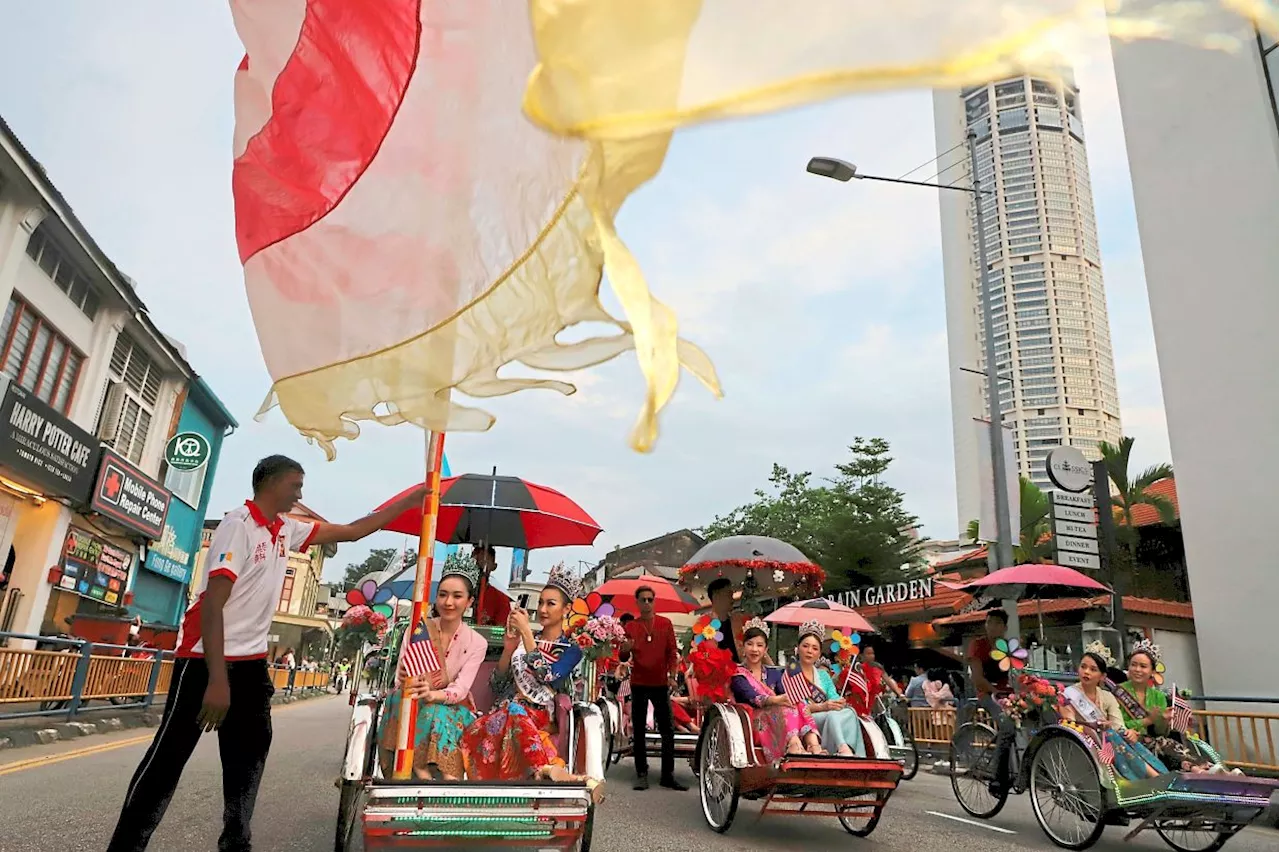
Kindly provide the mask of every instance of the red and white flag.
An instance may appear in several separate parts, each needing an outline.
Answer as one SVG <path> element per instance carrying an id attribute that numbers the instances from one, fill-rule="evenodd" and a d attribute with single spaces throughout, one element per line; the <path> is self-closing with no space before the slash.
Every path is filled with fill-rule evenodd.
<path id="1" fill-rule="evenodd" d="M 435 650 L 424 621 L 420 623 L 411 636 L 403 654 L 402 667 L 405 676 L 411 678 L 441 670 L 441 664 Z"/>
<path id="2" fill-rule="evenodd" d="M 1110 766 L 1114 765 L 1115 759 L 1115 754 L 1114 747 L 1105 733 L 1102 736 L 1102 744 L 1100 749 L 1099 758 L 1104 765 Z"/>
<path id="3" fill-rule="evenodd" d="M 1169 723 L 1170 730 L 1180 733 L 1186 733 L 1191 729 L 1193 722 L 1193 712 L 1191 707 L 1181 696 L 1175 683 L 1172 690 L 1172 711 Z"/>

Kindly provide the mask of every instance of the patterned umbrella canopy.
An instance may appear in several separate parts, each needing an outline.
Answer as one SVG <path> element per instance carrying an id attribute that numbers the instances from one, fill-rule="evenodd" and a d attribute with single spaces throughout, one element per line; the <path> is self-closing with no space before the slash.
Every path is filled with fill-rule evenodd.
<path id="1" fill-rule="evenodd" d="M 709 584 L 719 578 L 726 578 L 747 597 L 814 596 L 820 593 L 825 574 L 819 566 L 813 563 L 796 547 L 778 539 L 761 536 L 733 536 L 708 542 L 680 569 L 681 584 L 692 591 L 704 592 Z"/>

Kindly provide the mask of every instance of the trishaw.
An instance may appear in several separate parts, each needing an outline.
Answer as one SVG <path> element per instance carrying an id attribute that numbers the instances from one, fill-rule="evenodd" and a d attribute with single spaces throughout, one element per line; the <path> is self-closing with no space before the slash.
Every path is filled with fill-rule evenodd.
<path id="1" fill-rule="evenodd" d="M 801 754 L 788 754 L 773 762 L 767 761 L 752 727 L 753 708 L 732 702 L 711 703 L 703 717 L 694 763 L 703 815 L 709 827 L 720 834 L 731 828 L 740 799 L 763 800 L 760 814 L 835 817 L 851 835 L 866 837 L 875 830 L 885 806 L 903 776 L 903 764 L 891 754 L 882 732 L 873 720 L 861 719 L 869 757 Z M 680 571 L 685 588 L 705 588 L 712 580 L 724 577 L 741 590 L 744 601 L 763 598 L 804 598 L 819 595 L 824 575 L 820 567 L 810 562 L 797 548 L 779 540 L 757 536 L 735 536 L 708 543 Z"/>
<path id="2" fill-rule="evenodd" d="M 334 851 L 445 848 L 523 848 L 587 851 L 591 845 L 595 804 L 586 784 L 534 781 L 487 782 L 477 781 L 398 781 L 384 777 L 377 756 L 377 729 L 382 702 L 394 683 L 394 664 L 409 621 L 401 620 L 385 647 L 374 652 L 382 662 L 370 678 L 353 677 L 352 693 L 353 711 L 339 783 L 340 795 Z M 605 724 L 598 707 L 579 699 L 561 721 L 560 749 L 573 773 L 603 779 Z M 491 700 L 487 690 L 488 678 L 502 649 L 503 627 L 475 626 L 489 641 L 489 651 L 471 694 L 478 708 L 486 709 Z"/>
<path id="3" fill-rule="evenodd" d="M 1131 827 L 1124 839 L 1129 840 L 1152 828 L 1166 844 L 1179 852 L 1213 852 L 1265 810 L 1277 788 L 1277 780 L 1224 773 L 1218 774 L 1174 772 L 1137 782 L 1124 779 L 1105 761 L 1094 737 L 1076 723 L 1050 722 L 1037 728 L 1019 727 L 1010 750 L 1009 785 L 999 784 L 997 768 L 997 724 L 989 716 L 971 719 L 958 727 L 950 745 L 950 767 L 953 792 L 964 811 L 983 820 L 998 815 L 1011 793 L 1030 792 L 1033 812 L 1044 833 L 1059 847 L 1081 851 L 1094 845 L 1107 825 Z M 1218 766 L 1222 760 L 1209 744 L 1191 734 L 1183 741 Z"/>

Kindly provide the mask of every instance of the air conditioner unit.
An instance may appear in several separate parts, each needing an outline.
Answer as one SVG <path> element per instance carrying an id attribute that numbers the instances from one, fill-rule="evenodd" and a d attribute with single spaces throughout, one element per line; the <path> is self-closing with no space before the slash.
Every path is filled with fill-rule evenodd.
<path id="1" fill-rule="evenodd" d="M 114 446 L 119 431 L 122 412 L 125 400 L 124 386 L 121 382 L 109 379 L 98 421 L 97 437 L 103 441 Z"/>

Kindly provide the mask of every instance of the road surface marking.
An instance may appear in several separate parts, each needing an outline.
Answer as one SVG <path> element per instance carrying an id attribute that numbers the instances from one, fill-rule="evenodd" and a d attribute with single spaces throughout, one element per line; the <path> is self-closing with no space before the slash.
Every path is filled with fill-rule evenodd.
<path id="1" fill-rule="evenodd" d="M 934 811 L 926 811 L 928 814 L 973 826 L 982 828 L 1006 834 L 1016 834 L 1016 831 L 992 825 L 988 823 L 964 818 L 950 814 Z"/>
<path id="2" fill-rule="evenodd" d="M 71 751 L 0 764 L 0 776 L 10 774 L 29 769 L 56 764 L 71 759 L 109 751 L 149 741 L 156 737 L 153 731 L 142 735 L 121 740 L 89 746 Z M 309 702 L 298 702 L 273 708 L 273 715 L 294 707 L 303 706 Z"/>

